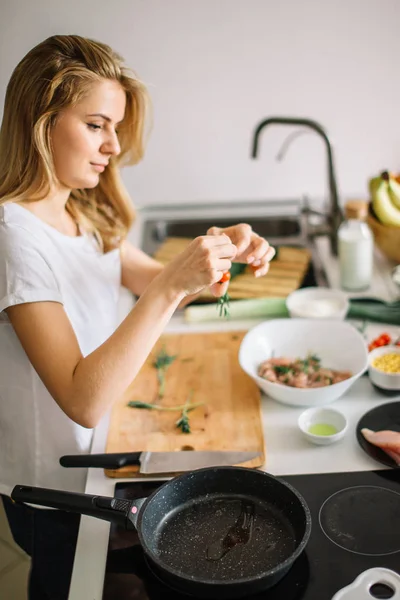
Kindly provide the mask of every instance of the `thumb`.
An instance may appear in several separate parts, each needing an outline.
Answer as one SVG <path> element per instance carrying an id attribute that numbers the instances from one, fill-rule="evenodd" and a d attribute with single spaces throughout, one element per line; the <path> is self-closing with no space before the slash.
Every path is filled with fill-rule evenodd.
<path id="1" fill-rule="evenodd" d="M 215 283 L 210 286 L 210 291 L 213 296 L 218 298 L 222 296 L 227 292 L 229 285 L 229 280 L 228 282 L 220 283 Z"/>
<path id="2" fill-rule="evenodd" d="M 213 226 L 207 230 L 207 235 L 220 235 L 222 229 L 216 226 Z"/>
<path id="3" fill-rule="evenodd" d="M 246 255 L 250 252 L 252 244 L 251 243 L 251 231 L 249 231 L 244 234 L 239 240 L 235 242 L 235 244 L 237 248 L 237 256 L 246 252 Z"/>

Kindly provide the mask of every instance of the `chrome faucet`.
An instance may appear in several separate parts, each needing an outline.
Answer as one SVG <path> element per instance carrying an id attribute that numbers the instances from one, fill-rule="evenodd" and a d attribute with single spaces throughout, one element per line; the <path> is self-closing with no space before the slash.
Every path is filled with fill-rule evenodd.
<path id="1" fill-rule="evenodd" d="M 282 117 L 270 117 L 260 122 L 257 126 L 253 135 L 252 152 L 251 157 L 256 159 L 258 151 L 259 137 L 262 130 L 266 127 L 273 124 L 282 125 L 300 125 L 312 129 L 322 137 L 326 147 L 328 167 L 328 180 L 330 199 L 330 214 L 327 215 L 327 229 L 314 232 L 320 235 L 324 233 L 329 236 L 332 254 L 337 255 L 337 231 L 339 226 L 343 219 L 343 214 L 339 204 L 335 170 L 334 165 L 332 147 L 327 134 L 322 126 L 314 120 L 304 118 Z"/>

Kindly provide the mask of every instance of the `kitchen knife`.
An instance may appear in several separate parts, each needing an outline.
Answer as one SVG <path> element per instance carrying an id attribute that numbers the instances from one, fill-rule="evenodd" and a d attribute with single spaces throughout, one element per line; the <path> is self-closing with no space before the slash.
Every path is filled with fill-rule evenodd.
<path id="1" fill-rule="evenodd" d="M 140 473 L 146 474 L 183 472 L 205 467 L 220 466 L 228 466 L 243 463 L 258 457 L 260 453 L 256 451 L 184 451 L 158 452 L 145 451 L 141 452 L 76 455 L 68 455 L 60 457 L 60 464 L 64 467 L 79 467 L 88 468 L 93 467 L 107 469 L 117 469 L 129 465 L 140 465 Z"/>

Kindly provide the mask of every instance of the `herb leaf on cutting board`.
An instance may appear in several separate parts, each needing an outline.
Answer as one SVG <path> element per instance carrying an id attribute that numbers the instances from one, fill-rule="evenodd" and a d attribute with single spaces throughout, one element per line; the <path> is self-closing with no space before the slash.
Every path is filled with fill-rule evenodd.
<path id="1" fill-rule="evenodd" d="M 176 422 L 176 426 L 181 429 L 183 433 L 190 433 L 191 431 L 188 412 L 189 412 L 190 408 L 189 409 L 191 399 L 193 395 L 193 389 L 189 394 L 185 403 L 184 407 L 183 407 L 181 416 Z"/>
<path id="2" fill-rule="evenodd" d="M 187 410 L 187 412 L 193 410 L 199 406 L 204 405 L 204 402 L 199 402 L 191 404 L 187 404 L 185 401 L 185 404 L 173 406 L 161 406 L 137 400 L 127 402 L 127 406 L 131 408 L 146 409 L 160 411 L 170 411 L 170 412 Z"/>
<path id="3" fill-rule="evenodd" d="M 193 410 L 199 406 L 204 405 L 204 402 L 192 403 L 193 390 L 191 390 L 184 404 L 175 406 L 160 406 L 159 404 L 146 402 L 139 400 L 128 401 L 127 406 L 130 408 L 164 411 L 181 411 L 181 417 L 175 423 L 176 427 L 181 429 L 183 433 L 190 433 L 191 429 L 189 419 L 189 412 Z M 164 345 L 152 364 L 156 368 L 159 387 L 157 400 L 162 400 L 165 395 L 166 373 L 167 368 L 171 365 L 178 356 L 168 354 Z M 187 361 L 191 359 L 184 359 Z"/>
<path id="4" fill-rule="evenodd" d="M 163 398 L 165 394 L 165 376 L 167 368 L 172 364 L 177 357 L 177 355 L 169 355 L 166 351 L 164 345 L 156 358 L 154 365 L 157 370 L 157 376 L 159 385 L 158 396 L 159 400 Z"/>

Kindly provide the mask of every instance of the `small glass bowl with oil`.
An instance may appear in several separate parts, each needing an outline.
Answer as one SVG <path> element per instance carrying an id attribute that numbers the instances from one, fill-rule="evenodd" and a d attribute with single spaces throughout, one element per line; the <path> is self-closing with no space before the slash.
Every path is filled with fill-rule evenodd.
<path id="1" fill-rule="evenodd" d="M 298 420 L 298 425 L 304 436 L 311 442 L 318 445 L 328 445 L 336 442 L 343 438 L 346 432 L 348 424 L 345 416 L 339 411 L 335 409 L 324 407 L 306 409 L 300 416 Z"/>

